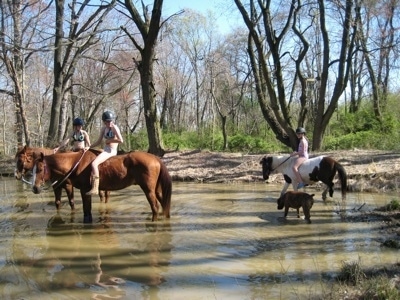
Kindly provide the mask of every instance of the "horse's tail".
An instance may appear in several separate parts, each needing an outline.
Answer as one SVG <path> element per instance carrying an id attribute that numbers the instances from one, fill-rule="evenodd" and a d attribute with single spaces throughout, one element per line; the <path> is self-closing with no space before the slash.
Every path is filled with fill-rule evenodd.
<path id="1" fill-rule="evenodd" d="M 164 163 L 160 160 L 160 171 L 159 175 L 158 182 L 161 186 L 162 192 L 162 201 L 160 201 L 161 204 L 163 209 L 163 213 L 166 218 L 170 218 L 171 194 L 172 196 L 172 179 Z"/>
<path id="2" fill-rule="evenodd" d="M 336 162 L 335 163 L 335 167 L 338 173 L 341 184 L 342 200 L 344 200 L 346 199 L 347 185 L 347 174 L 344 168 L 340 163 Z"/>

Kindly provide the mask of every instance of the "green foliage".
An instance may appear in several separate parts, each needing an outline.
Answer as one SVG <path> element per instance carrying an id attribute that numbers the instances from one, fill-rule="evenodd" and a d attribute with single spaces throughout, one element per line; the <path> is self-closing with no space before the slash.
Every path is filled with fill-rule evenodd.
<path id="1" fill-rule="evenodd" d="M 400 108 L 397 97 L 392 96 L 388 101 L 386 109 L 382 109 L 382 119 L 378 120 L 373 113 L 372 104 L 367 101 L 356 113 L 348 113 L 343 105 L 338 108 L 337 116 L 332 119 L 326 131 L 321 150 L 325 151 L 344 150 L 357 148 L 361 149 L 400 150 Z M 268 127 L 265 120 L 255 120 L 246 125 L 229 123 L 228 130 L 228 147 L 227 151 L 236 152 L 259 153 L 286 152 L 291 150 L 276 139 L 275 135 Z M 224 142 L 221 130 L 215 127 L 206 127 L 199 131 L 183 131 L 171 132 L 166 130 L 162 133 L 165 150 L 178 150 L 205 149 L 213 151 L 223 151 Z M 132 150 L 142 150 L 147 151 L 148 147 L 147 131 L 143 130 L 139 132 L 128 136 L 122 148 Z M 312 145 L 312 132 L 308 136 Z"/>
<path id="2" fill-rule="evenodd" d="M 324 140 L 324 145 L 323 149 L 329 151 L 329 150 L 352 149 L 356 148 L 369 149 L 382 149 L 381 146 L 384 146 L 381 139 L 382 135 L 378 133 L 374 132 L 366 131 L 357 132 L 335 137 L 333 136 L 327 136 Z"/>
<path id="3" fill-rule="evenodd" d="M 122 148 L 125 150 L 134 150 L 147 151 L 148 147 L 148 139 L 146 130 L 142 130 L 138 132 L 133 134 L 128 135 L 125 139 L 124 143 L 122 144 Z"/>
<path id="4" fill-rule="evenodd" d="M 369 280 L 363 285 L 365 291 L 359 299 L 367 299 L 390 300 L 400 299 L 400 291 L 396 289 L 394 285 L 391 281 L 391 279 L 386 276 L 379 276 L 379 277 Z"/>
<path id="5" fill-rule="evenodd" d="M 338 275 L 338 280 L 347 284 L 356 285 L 361 284 L 366 277 L 366 276 L 361 267 L 361 263 L 360 258 L 358 261 L 344 262 L 342 262 L 342 266 L 340 271 Z"/>
<path id="6" fill-rule="evenodd" d="M 387 105 L 388 109 L 382 112 L 382 119 L 378 120 L 373 114 L 372 105 L 367 103 L 355 113 L 346 113 L 343 107 L 339 109 L 338 115 L 336 120 L 332 120 L 329 126 L 327 133 L 324 138 L 323 150 L 329 151 L 334 150 L 359 148 L 364 149 L 392 150 L 396 150 L 400 149 L 400 144 L 398 141 L 400 137 L 400 113 L 397 108 L 398 105 Z M 390 109 L 395 107 L 397 109 Z"/>
<path id="7" fill-rule="evenodd" d="M 264 137 L 254 137 L 246 135 L 241 134 L 237 134 L 229 138 L 229 150 L 232 152 L 242 152 L 261 153 L 276 152 L 282 150 L 283 145 L 279 145 L 275 139 L 267 139 Z"/>
<path id="8" fill-rule="evenodd" d="M 390 203 L 386 205 L 385 209 L 386 211 L 390 211 L 399 210 L 400 208 L 400 202 L 396 199 L 392 199 Z"/>

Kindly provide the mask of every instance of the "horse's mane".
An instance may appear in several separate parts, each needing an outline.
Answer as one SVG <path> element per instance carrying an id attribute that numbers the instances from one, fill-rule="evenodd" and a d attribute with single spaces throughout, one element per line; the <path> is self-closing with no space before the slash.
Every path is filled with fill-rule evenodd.
<path id="1" fill-rule="evenodd" d="M 42 152 L 45 155 L 50 155 L 54 153 L 53 149 L 49 148 L 39 147 L 31 147 L 25 146 L 19 148 L 16 153 L 15 156 L 16 160 L 20 155 L 25 155 L 26 157 L 30 157 L 34 159 L 35 159 L 41 155 Z"/>
<path id="2" fill-rule="evenodd" d="M 72 151 L 68 151 L 70 152 L 65 152 L 57 153 L 49 155 L 44 155 L 44 160 L 46 164 L 50 169 L 64 171 L 68 170 L 67 171 L 77 163 L 79 159 L 83 154 L 83 151 L 74 152 Z"/>
<path id="3" fill-rule="evenodd" d="M 289 161 L 290 157 L 290 154 L 286 154 L 288 155 L 280 155 L 272 156 L 273 162 L 274 165 L 284 163 L 282 162 Z"/>

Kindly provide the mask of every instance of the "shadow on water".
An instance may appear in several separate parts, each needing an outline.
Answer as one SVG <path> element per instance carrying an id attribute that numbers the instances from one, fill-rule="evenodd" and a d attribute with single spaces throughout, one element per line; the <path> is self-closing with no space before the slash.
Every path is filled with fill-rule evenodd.
<path id="1" fill-rule="evenodd" d="M 3 234 L 3 241 L 0 245 L 4 260 L 0 262 L 0 297 L 33 299 L 52 298 L 101 299 L 184 299 L 196 295 L 198 299 L 257 299 L 274 298 L 297 299 L 299 295 L 309 292 L 310 283 L 317 290 L 321 288 L 321 281 L 331 281 L 343 261 L 360 257 L 370 263 L 376 261 L 381 265 L 396 261 L 398 253 L 380 247 L 380 235 L 376 225 L 359 222 L 350 223 L 337 212 L 338 202 L 334 200 L 325 203 L 317 198 L 311 211 L 312 224 L 308 224 L 291 209 L 287 218 L 283 218 L 283 210 L 277 210 L 276 200 L 280 192 L 280 187 L 260 184 L 227 185 L 221 184 L 174 184 L 171 218 L 152 223 L 147 201 L 140 189 L 131 188 L 112 194 L 110 203 L 106 204 L 93 201 L 94 224 L 82 224 L 81 202 L 77 200 L 77 211 L 72 213 L 67 204 L 57 213 L 52 203 L 52 192 L 38 197 L 18 183 L 10 180 L 7 185 L 2 185 L 3 205 L 0 211 L 0 229 Z M 367 196 L 359 195 L 349 196 L 346 204 L 340 204 L 347 215 L 352 213 L 351 207 L 360 207 L 360 203 L 369 201 Z M 372 207 L 379 202 L 369 203 L 363 208 Z M 380 202 L 388 201 L 389 197 L 381 197 Z"/>

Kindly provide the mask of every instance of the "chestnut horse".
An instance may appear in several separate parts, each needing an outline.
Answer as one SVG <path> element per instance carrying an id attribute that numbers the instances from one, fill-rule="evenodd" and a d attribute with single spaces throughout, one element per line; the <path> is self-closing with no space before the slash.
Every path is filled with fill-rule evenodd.
<path id="1" fill-rule="evenodd" d="M 172 188 L 172 180 L 165 165 L 157 156 L 144 152 L 131 152 L 126 154 L 114 156 L 102 163 L 99 167 L 100 178 L 99 189 L 108 191 L 123 189 L 131 185 L 139 185 L 145 194 L 152 211 L 152 222 L 157 220 L 159 206 L 158 201 L 160 202 L 163 209 L 163 213 L 166 218 L 170 218 L 170 207 Z M 84 223 L 92 222 L 91 206 L 91 195 L 85 195 L 91 188 L 90 178 L 91 176 L 91 163 L 99 152 L 90 148 L 88 151 L 58 153 L 47 156 L 41 155 L 35 162 L 33 173 L 34 179 L 33 192 L 37 194 L 41 192 L 41 188 L 46 181 L 51 181 L 53 185 L 68 178 L 74 187 L 80 189 L 83 204 L 84 218 Z"/>
<path id="2" fill-rule="evenodd" d="M 308 159 L 300 165 L 299 169 L 298 169 L 302 179 L 305 184 L 312 184 L 320 181 L 326 185 L 326 189 L 322 192 L 322 198 L 325 202 L 328 189 L 331 198 L 333 195 L 333 187 L 334 185 L 333 180 L 337 172 L 341 183 L 342 200 L 346 200 L 347 182 L 347 175 L 343 166 L 332 158 L 327 156 L 320 156 Z M 293 171 L 293 164 L 295 163 L 296 157 L 284 156 L 266 156 L 261 159 L 263 179 L 268 180 L 270 174 L 274 172 L 280 172 L 284 175 L 285 183 L 281 192 L 281 196 L 285 194 L 290 184 L 292 183 L 293 188 L 296 192 L 298 183 L 295 175 Z"/>
<path id="3" fill-rule="evenodd" d="M 54 150 L 49 148 L 32 148 L 25 145 L 24 147 L 20 147 L 17 152 L 15 156 L 16 167 L 15 168 L 15 177 L 17 180 L 21 180 L 29 184 L 33 184 L 24 178 L 26 174 L 32 170 L 34 166 L 34 162 L 35 158 L 40 156 L 40 152 L 45 155 L 49 155 L 54 154 Z M 53 186 L 55 197 L 55 204 L 58 211 L 61 206 L 61 200 L 62 188 L 66 191 L 70 206 L 73 211 L 75 206 L 73 186 L 67 178 L 65 182 L 58 186 Z M 100 191 L 99 195 L 100 197 L 100 201 L 107 203 L 109 199 L 110 191 Z"/>

